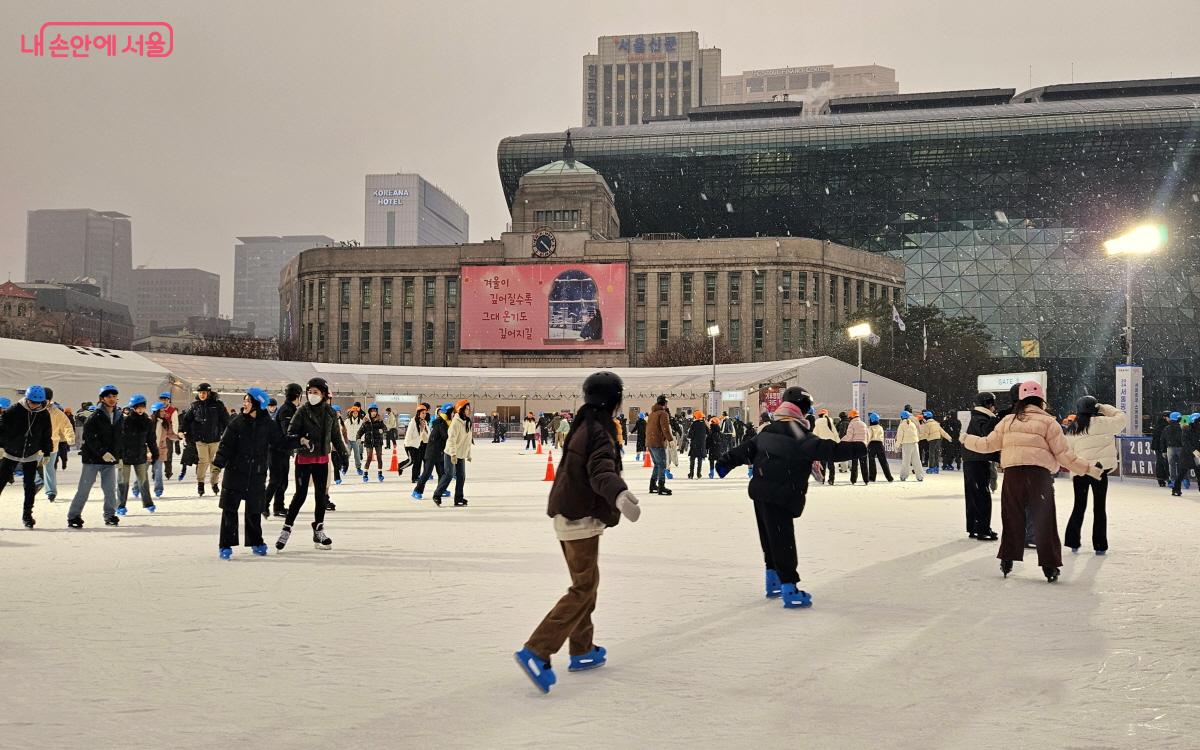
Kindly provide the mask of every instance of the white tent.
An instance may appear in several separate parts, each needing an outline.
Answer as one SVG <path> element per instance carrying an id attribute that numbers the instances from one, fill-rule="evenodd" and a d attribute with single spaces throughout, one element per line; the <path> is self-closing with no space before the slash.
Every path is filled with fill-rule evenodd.
<path id="1" fill-rule="evenodd" d="M 171 384 L 170 373 L 163 367 L 134 352 L 24 341 L 13 339 L 0 339 L 0 395 L 16 400 L 31 383 L 53 387 L 55 402 L 77 408 L 82 401 L 96 401 L 99 386 L 109 384 L 116 385 L 124 398 L 133 393 L 142 393 L 151 399 Z"/>

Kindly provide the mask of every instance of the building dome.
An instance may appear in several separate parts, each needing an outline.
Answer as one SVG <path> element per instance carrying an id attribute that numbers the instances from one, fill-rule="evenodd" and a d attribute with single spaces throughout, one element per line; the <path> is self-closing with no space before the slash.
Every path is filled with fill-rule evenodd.
<path id="1" fill-rule="evenodd" d="M 575 161 L 558 160 L 536 168 L 525 173 L 524 177 L 549 176 L 557 176 L 561 175 L 572 176 L 593 175 L 598 174 L 596 170 L 581 162 Z"/>

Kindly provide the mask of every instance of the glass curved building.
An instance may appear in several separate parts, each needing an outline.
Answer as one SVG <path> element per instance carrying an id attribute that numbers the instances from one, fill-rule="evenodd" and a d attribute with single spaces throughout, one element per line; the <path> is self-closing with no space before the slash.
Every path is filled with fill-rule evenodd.
<path id="1" fill-rule="evenodd" d="M 1177 407 L 1200 402 L 1197 312 L 1200 308 L 1200 163 L 1195 156 L 1200 127 L 1200 78 L 1049 86 L 1018 94 L 1010 89 L 836 99 L 813 113 L 793 102 L 694 108 L 686 118 L 628 126 L 571 129 L 575 153 L 611 184 L 624 236 L 673 232 L 689 237 L 804 236 L 828 240 L 904 259 L 909 304 L 932 304 L 953 315 L 971 315 L 986 324 L 994 337 L 993 353 L 1015 370 L 1050 369 L 1052 396 L 1059 404 L 1084 392 L 1112 394 L 1113 364 L 1124 360 L 1125 262 L 1104 257 L 1102 241 L 1151 218 L 1166 224 L 1170 239 L 1164 252 L 1133 265 L 1135 362 L 1145 367 L 1148 407 Z M 510 208 L 520 175 L 559 156 L 565 135 L 560 132 L 506 137 L 497 149 L 500 176 Z"/>

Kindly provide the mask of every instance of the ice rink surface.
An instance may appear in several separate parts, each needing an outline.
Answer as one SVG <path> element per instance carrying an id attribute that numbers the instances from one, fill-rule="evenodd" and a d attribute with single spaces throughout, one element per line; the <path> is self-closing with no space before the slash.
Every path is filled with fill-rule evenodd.
<path id="1" fill-rule="evenodd" d="M 194 497 L 195 481 L 171 482 L 153 517 L 134 500 L 119 529 L 103 527 L 98 491 L 86 508 L 84 531 L 66 529 L 66 503 L 37 502 L 35 531 L 20 528 L 19 486 L 0 497 L 0 658 L 5 709 L 0 715 L 0 748 L 590 748 L 1194 748 L 1200 746 L 1199 492 L 1194 488 L 1181 499 L 1145 481 L 1115 481 L 1109 493 L 1109 556 L 1066 553 L 1061 581 L 1047 585 L 1031 552 L 1006 581 L 997 569 L 996 545 L 966 538 L 960 473 L 946 473 L 917 482 L 814 488 L 797 530 L 802 585 L 815 596 L 811 610 L 786 610 L 762 597 L 762 564 L 743 470 L 723 481 L 690 481 L 676 468 L 672 498 L 646 495 L 649 469 L 631 466 L 625 476 L 642 501 L 643 517 L 603 535 L 596 639 L 609 650 L 609 665 L 593 672 L 567 673 L 565 648 L 553 661 L 560 680 L 547 697 L 536 692 L 511 658 L 569 581 L 545 508 L 545 456 L 525 455 L 513 441 L 477 444 L 467 483 L 467 510 L 412 501 L 408 481 L 348 482 L 332 493 L 339 509 L 326 519 L 334 550 L 316 551 L 309 540 L 311 496 L 287 550 L 262 559 L 239 547 L 229 563 L 217 559 L 217 502 Z M 1060 533 L 1071 510 L 1069 479 L 1056 483 Z M 78 474 L 77 455 L 60 476 L 60 498 L 70 500 Z M 271 545 L 281 524 L 274 518 L 264 528 Z"/>

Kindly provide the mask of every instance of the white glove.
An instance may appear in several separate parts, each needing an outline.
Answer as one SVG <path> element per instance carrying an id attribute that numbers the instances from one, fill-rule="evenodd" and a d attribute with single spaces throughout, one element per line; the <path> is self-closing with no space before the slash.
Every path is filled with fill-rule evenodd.
<path id="1" fill-rule="evenodd" d="M 1098 463 L 1088 468 L 1087 475 L 1092 478 L 1098 480 L 1102 478 L 1104 473 L 1103 467 Z"/>
<path id="2" fill-rule="evenodd" d="M 312 444 L 307 437 L 300 437 L 299 444 L 306 450 L 311 448 Z"/>
<path id="3" fill-rule="evenodd" d="M 116 458 L 109 452 L 107 452 L 100 457 L 107 463 L 116 463 Z"/>
<path id="4" fill-rule="evenodd" d="M 640 516 L 641 512 L 637 499 L 627 489 L 619 494 L 616 500 L 616 508 L 631 522 L 636 522 Z"/>

